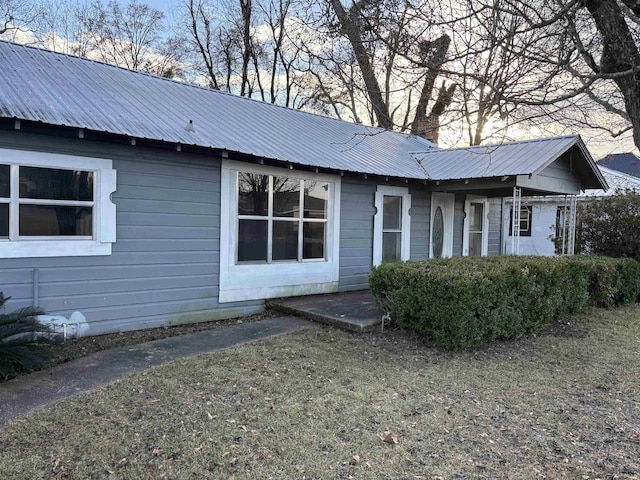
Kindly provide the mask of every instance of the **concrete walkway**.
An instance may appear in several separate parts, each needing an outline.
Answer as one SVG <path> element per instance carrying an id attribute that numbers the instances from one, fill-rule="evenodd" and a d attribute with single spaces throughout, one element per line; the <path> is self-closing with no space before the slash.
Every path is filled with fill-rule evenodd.
<path id="1" fill-rule="evenodd" d="M 173 360 L 207 353 L 299 330 L 310 325 L 307 321 L 293 317 L 277 317 L 252 323 L 240 324 L 213 330 L 203 331 L 95 353 L 45 370 L 22 376 L 0 384 L 0 428 L 18 420 L 36 410 L 129 376 L 135 373 Z"/>

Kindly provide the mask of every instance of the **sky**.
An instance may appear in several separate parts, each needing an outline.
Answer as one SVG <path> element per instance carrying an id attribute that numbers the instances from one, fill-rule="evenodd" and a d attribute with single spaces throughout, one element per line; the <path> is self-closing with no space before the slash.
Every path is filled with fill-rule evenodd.
<path id="1" fill-rule="evenodd" d="M 631 151 L 639 155 L 639 153 L 632 141 L 631 133 L 622 136 L 622 138 L 613 139 L 609 135 L 602 132 L 574 131 L 566 131 L 560 127 L 558 135 L 563 135 L 577 133 L 581 134 L 594 158 L 599 159 L 611 153 L 621 153 Z M 164 12 L 170 22 L 174 20 L 177 15 L 177 11 L 185 0 L 140 0 Z M 528 131 L 526 136 L 531 137 L 534 132 Z M 120 0 L 121 3 L 127 3 L 127 0 Z M 542 136 L 548 136 L 549 134 L 545 132 Z"/>

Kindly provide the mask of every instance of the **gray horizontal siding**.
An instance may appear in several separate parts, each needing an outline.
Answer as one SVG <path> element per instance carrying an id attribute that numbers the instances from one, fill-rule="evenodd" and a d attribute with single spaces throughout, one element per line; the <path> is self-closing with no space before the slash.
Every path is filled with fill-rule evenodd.
<path id="1" fill-rule="evenodd" d="M 431 193 L 421 188 L 410 188 L 411 200 L 411 208 L 410 212 L 411 218 L 411 229 L 410 260 L 427 260 L 429 257 L 430 223 Z"/>
<path id="2" fill-rule="evenodd" d="M 454 203 L 453 247 L 453 256 L 462 256 L 463 238 L 463 228 L 465 213 L 464 214 L 465 193 L 456 193 Z"/>
<path id="3" fill-rule="evenodd" d="M 373 259 L 373 222 L 376 211 L 375 206 L 375 193 L 377 189 L 377 181 L 351 178 L 343 178 L 341 189 L 340 263 L 339 291 L 366 289 Z M 424 260 L 429 256 L 430 193 L 422 188 L 412 186 L 409 190 L 411 197 L 411 236 L 410 259 L 415 260 Z M 406 183 L 397 185 L 406 187 Z"/>
<path id="4" fill-rule="evenodd" d="M 218 159 L 190 154 L 137 147 L 131 147 L 0 132 L 0 146 L 109 158 L 113 160 L 118 177 L 117 191 L 112 196 L 117 208 L 117 242 L 113 245 L 112 256 L 0 259 L 0 291 L 13 297 L 7 305 L 8 310 L 31 304 L 33 299 L 33 270 L 38 268 L 40 305 L 50 313 L 68 316 L 74 311 L 80 311 L 91 324 L 90 334 L 96 334 L 238 316 L 260 311 L 264 306 L 262 301 L 225 304 L 218 304 L 220 229 L 220 163 Z"/>
<path id="5" fill-rule="evenodd" d="M 490 204 L 489 211 L 488 252 L 488 256 L 498 255 L 502 253 L 501 249 L 502 239 L 502 198 L 495 197 L 489 199 Z"/>
<path id="6" fill-rule="evenodd" d="M 373 181 L 360 180 L 344 177 L 341 183 L 340 251 L 339 284 L 339 291 L 359 290 L 368 288 L 368 277 L 371 270 L 373 255 L 373 219 L 376 212 L 374 204 L 376 185 Z"/>

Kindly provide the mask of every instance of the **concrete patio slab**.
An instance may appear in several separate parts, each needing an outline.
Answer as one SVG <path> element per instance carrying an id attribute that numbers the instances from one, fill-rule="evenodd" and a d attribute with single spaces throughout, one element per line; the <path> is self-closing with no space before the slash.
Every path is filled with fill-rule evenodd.
<path id="1" fill-rule="evenodd" d="M 281 312 L 299 316 L 351 331 L 362 332 L 373 330 L 381 325 L 383 312 L 377 307 L 373 296 L 369 290 L 359 291 L 278 299 L 268 301 L 267 305 L 272 308 Z"/>

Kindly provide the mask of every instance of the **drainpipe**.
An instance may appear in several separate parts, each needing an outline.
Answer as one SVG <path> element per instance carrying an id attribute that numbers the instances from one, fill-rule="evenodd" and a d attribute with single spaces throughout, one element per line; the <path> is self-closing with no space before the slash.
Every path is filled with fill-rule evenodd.
<path id="1" fill-rule="evenodd" d="M 33 307 L 35 308 L 39 307 L 39 271 L 36 267 L 32 272 L 33 280 L 33 290 L 32 294 L 33 298 Z"/>

